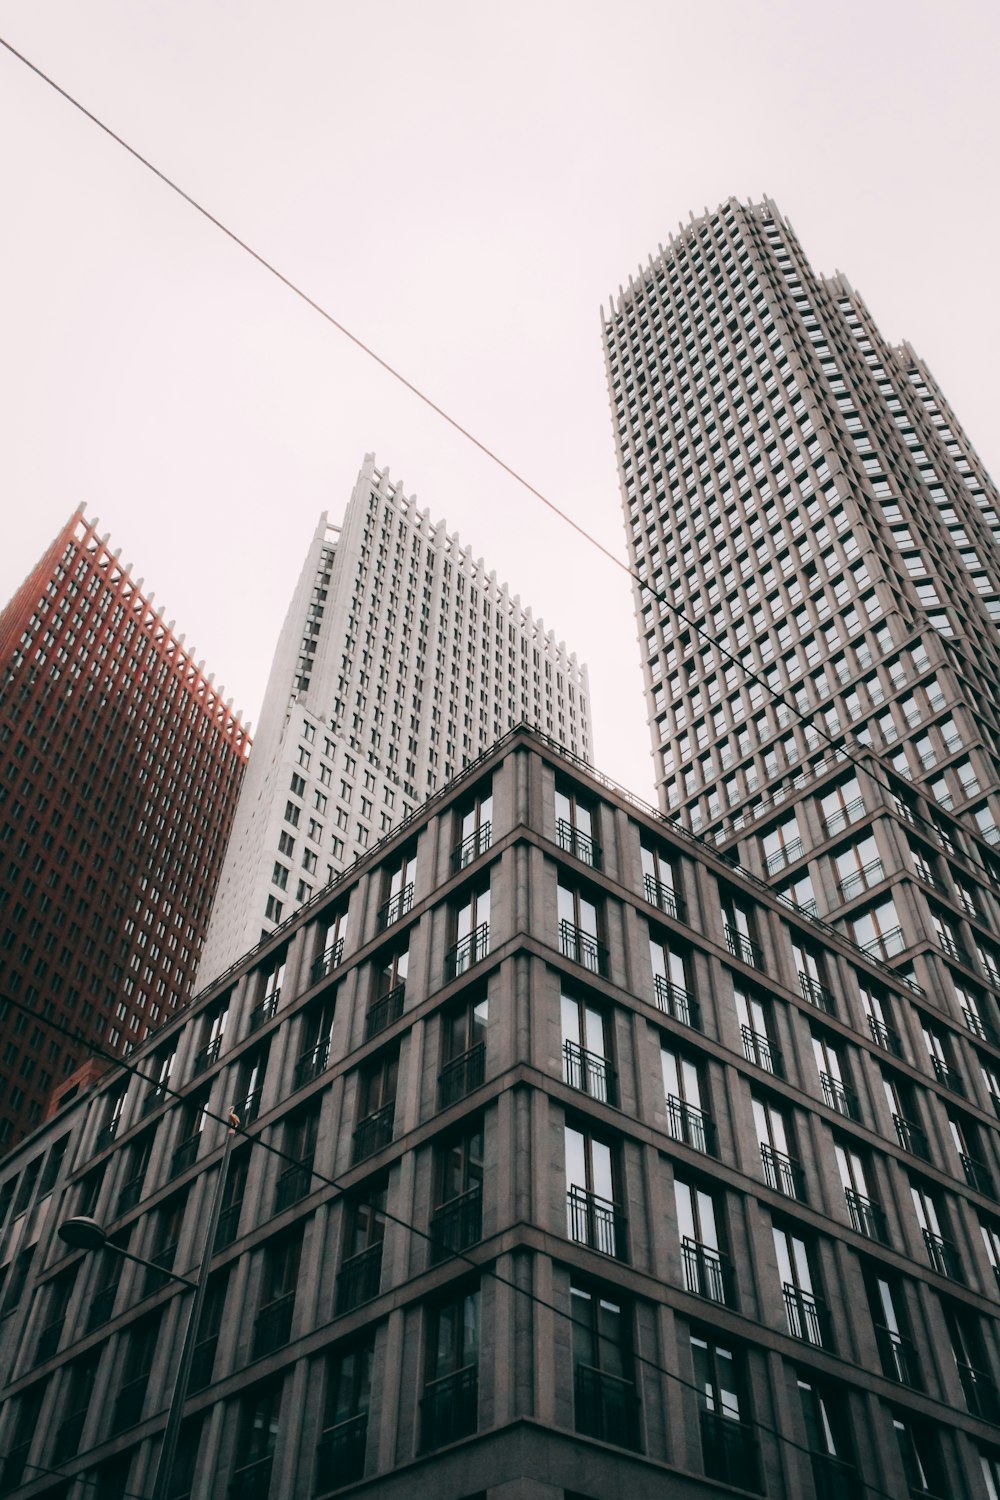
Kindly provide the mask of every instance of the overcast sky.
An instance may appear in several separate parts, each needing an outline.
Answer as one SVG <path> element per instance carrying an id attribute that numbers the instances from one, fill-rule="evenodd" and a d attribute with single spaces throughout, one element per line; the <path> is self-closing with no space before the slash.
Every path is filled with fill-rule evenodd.
<path id="1" fill-rule="evenodd" d="M 995 0 L 719 3 L 381 0 L 0 0 L 0 32 L 604 542 L 625 556 L 600 336 L 599 307 L 690 211 L 769 193 L 795 226 L 817 271 L 844 270 L 891 340 L 908 338 L 925 357 L 994 474 L 998 468 L 998 56 L 1000 9 Z M 1 599 L 6 599 L 72 510 L 82 501 L 244 713 L 255 721 L 279 625 L 320 510 L 339 516 L 367 449 L 496 570 L 590 666 L 597 765 L 640 794 L 652 797 L 651 765 L 628 580 L 7 53 L 0 51 L 0 375 Z"/>

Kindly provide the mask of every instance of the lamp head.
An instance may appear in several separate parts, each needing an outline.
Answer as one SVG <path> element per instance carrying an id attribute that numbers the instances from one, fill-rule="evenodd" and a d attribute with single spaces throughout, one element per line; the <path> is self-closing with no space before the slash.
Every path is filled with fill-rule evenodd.
<path id="1" fill-rule="evenodd" d="M 67 1219 L 58 1228 L 59 1237 L 67 1244 L 73 1248 L 92 1250 L 101 1248 L 107 1240 L 107 1234 L 103 1227 L 92 1217 L 78 1216 Z"/>

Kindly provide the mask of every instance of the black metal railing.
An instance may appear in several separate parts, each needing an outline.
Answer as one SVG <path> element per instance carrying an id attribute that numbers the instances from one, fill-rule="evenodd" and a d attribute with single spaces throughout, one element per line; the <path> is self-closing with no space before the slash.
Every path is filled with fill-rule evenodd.
<path id="1" fill-rule="evenodd" d="M 866 943 L 860 944 L 861 951 L 867 955 L 886 961 L 903 951 L 906 946 L 905 935 L 901 926 L 897 925 L 884 933 L 880 933 Z"/>
<path id="2" fill-rule="evenodd" d="M 654 976 L 654 991 L 657 1008 L 674 1019 L 697 1030 L 701 1030 L 701 1015 L 699 1003 L 687 990 L 667 979 L 664 975 L 657 973 Z"/>
<path id="3" fill-rule="evenodd" d="M 378 1296 L 380 1289 L 383 1246 L 383 1241 L 379 1240 L 345 1260 L 337 1277 L 336 1314 L 341 1315 Z"/>
<path id="4" fill-rule="evenodd" d="M 123 1184 L 118 1195 L 116 1211 L 116 1216 L 120 1216 L 127 1212 L 139 1202 L 145 1175 L 145 1166 L 143 1169 Z"/>
<path id="5" fill-rule="evenodd" d="M 817 979 L 799 970 L 800 994 L 809 1003 L 831 1015 L 835 1015 L 835 1003 L 831 992 L 828 987 Z"/>
<path id="6" fill-rule="evenodd" d="M 563 956 L 581 965 L 591 972 L 603 975 L 607 974 L 608 949 L 595 937 L 564 918 L 559 923 L 560 950 Z"/>
<path id="7" fill-rule="evenodd" d="M 438 1207 L 432 1215 L 430 1222 L 431 1245 L 430 1249 L 431 1263 L 435 1264 L 451 1255 L 461 1251 L 478 1242 L 482 1237 L 482 1184 L 476 1184 L 464 1193 Z"/>
<path id="8" fill-rule="evenodd" d="M 804 844 L 802 839 L 797 837 L 765 858 L 766 873 L 770 876 L 780 871 L 793 862 L 799 859 L 804 854 Z"/>
<path id="9" fill-rule="evenodd" d="M 170 1273 L 173 1268 L 179 1241 L 173 1240 L 160 1248 L 151 1258 L 151 1265 L 146 1269 L 145 1295 L 151 1295 L 160 1289 L 172 1279 Z"/>
<path id="10" fill-rule="evenodd" d="M 1000 1420 L 1000 1401 L 995 1383 L 989 1374 L 963 1361 L 956 1361 L 959 1376 L 968 1408 L 970 1413 L 995 1424 Z"/>
<path id="11" fill-rule="evenodd" d="M 868 1238 L 883 1244 L 888 1244 L 887 1222 L 884 1212 L 879 1204 L 850 1187 L 845 1187 L 844 1192 L 853 1229 Z"/>
<path id="12" fill-rule="evenodd" d="M 746 964 L 758 969 L 763 968 L 763 956 L 761 946 L 727 922 L 724 926 L 726 940 L 729 951 L 732 955 Z"/>
<path id="13" fill-rule="evenodd" d="M 382 1149 L 391 1142 L 393 1133 L 395 1101 L 393 1100 L 371 1115 L 362 1120 L 356 1128 L 353 1137 L 353 1162 L 357 1163 Z"/>
<path id="14" fill-rule="evenodd" d="M 665 884 L 649 874 L 644 874 L 644 894 L 647 901 L 669 916 L 680 921 L 686 921 L 686 905 L 671 886 Z"/>
<path id="15" fill-rule="evenodd" d="M 279 1213 L 308 1195 L 312 1181 L 312 1163 L 303 1161 L 291 1165 L 284 1169 L 279 1176 L 276 1189 L 274 1213 Z"/>
<path id="16" fill-rule="evenodd" d="M 280 988 L 263 997 L 265 998 L 250 1010 L 248 1021 L 248 1032 L 253 1033 L 274 1017 L 278 1010 L 280 999 Z"/>
<path id="17" fill-rule="evenodd" d="M 197 1131 L 178 1144 L 172 1155 L 169 1176 L 175 1177 L 192 1165 L 196 1159 L 201 1138 L 201 1132 Z"/>
<path id="18" fill-rule="evenodd" d="M 373 1003 L 368 1009 L 365 1019 L 365 1034 L 366 1040 L 376 1036 L 399 1018 L 403 1012 L 405 997 L 405 982 L 400 982 Z"/>
<path id="19" fill-rule="evenodd" d="M 991 1024 L 987 1023 L 979 1013 L 963 1005 L 962 1012 L 967 1028 L 982 1040 L 989 1042 L 997 1046 L 997 1033 Z"/>
<path id="20" fill-rule="evenodd" d="M 224 1248 L 234 1241 L 238 1233 L 239 1223 L 243 1201 L 241 1197 L 221 1209 L 213 1248 L 216 1252 Z"/>
<path id="21" fill-rule="evenodd" d="M 490 848 L 492 839 L 491 821 L 486 821 L 459 843 L 452 851 L 452 866 L 455 871 L 462 871 Z"/>
<path id="22" fill-rule="evenodd" d="M 144 1096 L 141 1107 L 142 1116 L 148 1115 L 160 1105 L 166 1102 L 168 1095 L 166 1084 L 156 1084 Z"/>
<path id="23" fill-rule="evenodd" d="M 966 1092 L 964 1083 L 961 1077 L 955 1069 L 941 1058 L 936 1055 L 931 1055 L 931 1062 L 936 1078 L 940 1083 L 951 1091 L 959 1095 L 964 1096 Z"/>
<path id="24" fill-rule="evenodd" d="M 211 1039 L 195 1053 L 192 1065 L 192 1076 L 196 1077 L 202 1073 L 218 1059 L 221 1050 L 222 1036 L 218 1035 Z"/>
<path id="25" fill-rule="evenodd" d="M 825 1304 L 812 1293 L 785 1281 L 782 1287 L 788 1332 L 791 1336 L 816 1346 L 829 1348 L 831 1343 L 829 1315 Z"/>
<path id="26" fill-rule="evenodd" d="M 799 1162 L 788 1155 L 777 1150 L 768 1144 L 761 1142 L 760 1147 L 765 1179 L 769 1187 L 785 1196 L 801 1201 L 806 1201 L 805 1181 L 803 1170 Z"/>
<path id="27" fill-rule="evenodd" d="M 955 1246 L 950 1240 L 922 1226 L 922 1232 L 929 1263 L 932 1269 L 943 1276 L 956 1280 L 962 1280 L 962 1266 Z"/>
<path id="28" fill-rule="evenodd" d="M 857 1121 L 861 1118 L 858 1096 L 854 1090 L 825 1071 L 821 1071 L 819 1076 L 826 1105 L 847 1118 Z"/>
<path id="29" fill-rule="evenodd" d="M 485 1043 L 479 1043 L 446 1063 L 439 1076 L 439 1107 L 443 1110 L 483 1084 L 485 1069 Z"/>
<path id="30" fill-rule="evenodd" d="M 890 1025 L 869 1014 L 868 1018 L 869 1028 L 873 1039 L 879 1047 L 898 1057 L 904 1056 L 900 1034 Z"/>
<path id="31" fill-rule="evenodd" d="M 920 1124 L 894 1113 L 893 1120 L 900 1146 L 909 1153 L 925 1160 L 931 1160 L 929 1142 L 926 1132 Z"/>
<path id="32" fill-rule="evenodd" d="M 230 1482 L 228 1500 L 268 1500 L 269 1495 L 273 1462 L 273 1456 L 267 1456 L 252 1463 L 235 1468 Z"/>
<path id="33" fill-rule="evenodd" d="M 485 922 L 480 924 L 445 953 L 445 975 L 447 981 L 458 977 L 483 959 L 489 953 L 489 923 Z"/>
<path id="34" fill-rule="evenodd" d="M 116 1434 L 137 1424 L 141 1417 L 150 1372 L 146 1372 L 122 1386 L 115 1400 L 112 1416 L 111 1433 Z"/>
<path id="35" fill-rule="evenodd" d="M 780 1048 L 764 1034 L 742 1024 L 741 1032 L 744 1054 L 747 1060 L 755 1064 L 765 1071 L 776 1076 L 782 1076 L 783 1068 Z"/>
<path id="36" fill-rule="evenodd" d="M 119 1284 L 116 1272 L 116 1279 L 100 1288 L 91 1299 L 87 1312 L 85 1328 L 88 1333 L 108 1322 L 112 1314 Z"/>
<path id="37" fill-rule="evenodd" d="M 864 1488 L 855 1465 L 828 1454 L 813 1452 L 810 1457 L 817 1500 L 858 1500 L 858 1495 Z"/>
<path id="38" fill-rule="evenodd" d="M 995 1182 L 992 1174 L 983 1162 L 964 1153 L 960 1153 L 960 1158 L 968 1184 L 976 1191 L 984 1195 L 995 1198 L 996 1194 Z"/>
<path id="39" fill-rule="evenodd" d="M 875 1334 L 883 1371 L 888 1378 L 916 1389 L 922 1389 L 923 1381 L 919 1359 L 912 1341 L 899 1333 L 882 1325 L 875 1325 Z"/>
<path id="40" fill-rule="evenodd" d="M 758 1444 L 752 1425 L 728 1415 L 725 1411 L 710 1411 L 702 1409 L 700 1419 L 703 1462 L 706 1477 L 753 1492 L 761 1492 Z"/>
<path id="41" fill-rule="evenodd" d="M 866 810 L 863 798 L 856 798 L 841 808 L 827 815 L 823 820 L 826 837 L 832 837 L 863 816 Z"/>
<path id="42" fill-rule="evenodd" d="M 884 867 L 880 858 L 876 858 L 841 878 L 839 882 L 841 895 L 844 901 L 852 900 L 854 896 L 863 892 L 879 882 L 884 876 Z"/>
<path id="43" fill-rule="evenodd" d="M 37 1344 L 35 1358 L 36 1363 L 40 1363 L 48 1359 L 57 1352 L 65 1322 L 65 1316 L 61 1316 L 45 1325 L 40 1332 Z"/>
<path id="44" fill-rule="evenodd" d="M 596 869 L 601 869 L 601 848 L 590 836 L 575 828 L 570 821 L 559 818 L 556 825 L 557 837 L 561 849 Z"/>
<path id="45" fill-rule="evenodd" d="M 321 1075 L 326 1069 L 329 1063 L 330 1047 L 330 1039 L 328 1035 L 306 1049 L 300 1056 L 296 1063 L 294 1073 L 294 1088 L 299 1089 Z"/>
<path id="46" fill-rule="evenodd" d="M 567 1038 L 563 1045 L 563 1075 L 565 1083 L 601 1101 L 615 1104 L 617 1100 L 616 1080 L 615 1071 L 605 1057 L 587 1050 Z"/>
<path id="47" fill-rule="evenodd" d="M 713 1156 L 717 1154 L 715 1125 L 711 1116 L 703 1110 L 673 1095 L 667 1095 L 666 1100 L 668 1131 L 673 1139 Z"/>
<path id="48" fill-rule="evenodd" d="M 607 1256 L 621 1259 L 625 1259 L 625 1216 L 617 1204 L 574 1184 L 567 1191 L 568 1232 L 571 1239 Z"/>
<path id="49" fill-rule="evenodd" d="M 453 1373 L 427 1383 L 421 1401 L 421 1449 L 427 1451 L 438 1448 L 474 1433 L 478 1425 L 478 1369 L 476 1365 L 469 1365 Z"/>
<path id="50" fill-rule="evenodd" d="M 576 1363 L 574 1380 L 575 1422 L 577 1431 L 605 1442 L 636 1451 L 640 1448 L 639 1425 L 639 1403 L 634 1382 L 582 1363 Z"/>
<path id="51" fill-rule="evenodd" d="M 121 1121 L 119 1115 L 108 1120 L 97 1132 L 94 1149 L 96 1153 L 102 1150 L 113 1142 L 117 1135 Z"/>
<path id="52" fill-rule="evenodd" d="M 255 1120 L 258 1114 L 262 1097 L 262 1086 L 259 1086 L 234 1103 L 233 1109 L 244 1129 Z"/>
<path id="53" fill-rule="evenodd" d="M 290 1339 L 295 1300 L 294 1290 L 275 1299 L 260 1309 L 255 1319 L 252 1352 L 252 1359 L 260 1358 L 287 1344 Z"/>
<path id="54" fill-rule="evenodd" d="M 315 1493 L 319 1495 L 336 1490 L 363 1478 L 366 1456 L 368 1413 L 364 1412 L 324 1430 L 317 1446 L 317 1464 Z"/>
<path id="55" fill-rule="evenodd" d="M 192 1393 L 203 1390 L 211 1383 L 219 1335 L 214 1333 L 198 1341 L 194 1346 L 189 1382 L 189 1388 Z"/>
<path id="56" fill-rule="evenodd" d="M 88 1410 L 84 1408 L 69 1415 L 57 1426 L 51 1461 L 58 1464 L 74 1456 L 78 1451 Z"/>
<path id="57" fill-rule="evenodd" d="M 409 882 L 402 889 L 392 896 L 379 908 L 377 916 L 377 923 L 379 930 L 384 930 L 399 920 L 412 909 L 414 889 L 413 882 Z"/>
<path id="58" fill-rule="evenodd" d="M 342 962 L 344 948 L 344 937 L 340 936 L 326 948 L 324 952 L 314 959 L 311 968 L 311 982 L 315 984 L 326 978 L 329 973 Z"/>
<path id="59" fill-rule="evenodd" d="M 728 1257 L 717 1250 L 685 1236 L 681 1241 L 681 1254 L 685 1288 L 691 1293 L 713 1301 L 731 1306 L 735 1305 L 733 1269 Z"/>

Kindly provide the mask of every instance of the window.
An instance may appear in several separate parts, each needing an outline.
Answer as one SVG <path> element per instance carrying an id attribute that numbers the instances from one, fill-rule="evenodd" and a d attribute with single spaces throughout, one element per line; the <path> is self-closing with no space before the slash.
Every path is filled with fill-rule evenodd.
<path id="1" fill-rule="evenodd" d="M 790 1149 L 791 1125 L 780 1109 L 769 1100 L 754 1096 L 752 1107 L 764 1172 L 765 1181 L 773 1190 L 805 1202 L 805 1181 L 800 1163 Z"/>
<path id="2" fill-rule="evenodd" d="M 672 1138 L 696 1149 L 713 1155 L 717 1154 L 715 1126 L 711 1114 L 705 1109 L 701 1076 L 699 1065 L 689 1058 L 669 1047 L 661 1046 L 661 1066 L 664 1089 L 668 1131 Z"/>
<path id="3" fill-rule="evenodd" d="M 269 1493 L 274 1453 L 280 1422 L 282 1385 L 270 1385 L 258 1389 L 246 1399 L 241 1414 L 240 1437 L 236 1450 L 237 1463 L 230 1482 L 228 1500 L 260 1500 Z"/>
<path id="4" fill-rule="evenodd" d="M 821 797 L 820 802 L 821 812 L 827 837 L 833 837 L 864 814 L 865 808 L 859 782 L 855 776 L 839 784 Z"/>
<path id="5" fill-rule="evenodd" d="M 787 1330 L 791 1336 L 820 1347 L 831 1347 L 829 1316 L 825 1302 L 816 1295 L 809 1251 L 805 1241 L 794 1232 L 774 1225 L 772 1231 L 784 1302 Z"/>
<path id="6" fill-rule="evenodd" d="M 285 1153 L 292 1161 L 282 1169 L 278 1179 L 275 1203 L 275 1213 L 279 1213 L 308 1194 L 312 1185 L 312 1170 L 318 1133 L 319 1119 L 318 1107 L 302 1108 L 285 1118 L 283 1145 Z"/>
<path id="7" fill-rule="evenodd" d="M 866 951 L 881 959 L 889 959 L 901 952 L 906 945 L 903 931 L 898 918 L 893 900 L 890 898 L 865 912 L 853 914 L 849 923 L 851 934 L 855 942 Z"/>
<path id="8" fill-rule="evenodd" d="M 479 1290 L 467 1291 L 432 1308 L 428 1316 L 427 1361 L 424 1393 L 421 1402 L 421 1447 L 426 1452 L 476 1432 L 478 1420 Z"/>
<path id="9" fill-rule="evenodd" d="M 697 1184 L 675 1177 L 674 1188 L 685 1289 L 692 1293 L 720 1303 L 735 1304 L 731 1261 L 725 1251 L 720 1230 L 720 1218 L 714 1194 Z"/>
<path id="10" fill-rule="evenodd" d="M 1000 1399 L 989 1367 L 981 1320 L 971 1309 L 951 1303 L 944 1303 L 944 1315 L 959 1378 L 970 1414 L 994 1423 L 1000 1422 Z"/>
<path id="11" fill-rule="evenodd" d="M 590 1285 L 573 1282 L 570 1289 L 574 1375 L 575 1430 L 599 1440 L 635 1450 L 639 1449 L 639 1408 L 634 1377 L 630 1332 L 622 1303 Z"/>
<path id="12" fill-rule="evenodd" d="M 484 1081 L 486 1030 L 488 1015 L 488 1001 L 484 995 L 466 1000 L 461 1006 L 446 1013 L 442 1019 L 442 1070 L 439 1076 L 439 1104 L 442 1109 L 464 1097 Z"/>
<path id="13" fill-rule="evenodd" d="M 829 1014 L 835 1014 L 835 1006 L 832 993 L 826 981 L 826 962 L 824 954 L 817 948 L 800 939 L 792 939 L 793 958 L 798 972 L 800 992 L 806 1001 Z"/>
<path id="14" fill-rule="evenodd" d="M 249 1146 L 233 1154 L 224 1186 L 219 1219 L 214 1246 L 215 1252 L 233 1242 L 237 1235 L 249 1164 Z"/>
<path id="15" fill-rule="evenodd" d="M 684 920 L 685 916 L 684 904 L 677 895 L 675 869 L 672 861 L 661 849 L 642 844 L 641 851 L 644 891 L 646 900 L 675 919 Z"/>
<path id="16" fill-rule="evenodd" d="M 366 1039 L 374 1037 L 399 1018 L 403 1011 L 405 996 L 405 985 L 408 968 L 409 946 L 383 950 L 373 963 L 374 995 L 366 1015 L 365 1031 Z"/>
<path id="17" fill-rule="evenodd" d="M 348 929 L 348 909 L 344 908 L 333 913 L 327 918 L 320 941 L 319 954 L 313 962 L 311 973 L 311 982 L 315 984 L 324 978 L 341 963 Z"/>
<path id="18" fill-rule="evenodd" d="M 766 871 L 768 875 L 776 874 L 788 864 L 800 858 L 804 852 L 804 845 L 799 830 L 796 818 L 792 816 L 763 835 L 761 841 Z"/>
<path id="19" fill-rule="evenodd" d="M 827 1034 L 812 1032 L 812 1045 L 824 1101 L 828 1107 L 853 1120 L 860 1120 L 860 1109 L 857 1096 L 846 1076 L 846 1061 L 841 1047 Z"/>
<path id="20" fill-rule="evenodd" d="M 847 902 L 882 880 L 884 871 L 875 836 L 868 836 L 834 855 L 834 861 L 840 893 L 843 901 Z"/>
<path id="21" fill-rule="evenodd" d="M 883 1088 L 886 1101 L 889 1107 L 900 1146 L 905 1150 L 925 1160 L 930 1160 L 930 1149 L 926 1133 L 918 1120 L 915 1093 L 909 1080 L 893 1073 L 883 1072 Z"/>
<path id="22" fill-rule="evenodd" d="M 911 1197 L 922 1235 L 929 1264 L 940 1275 L 956 1278 L 961 1277 L 961 1266 L 955 1246 L 944 1232 L 947 1224 L 943 1199 L 922 1183 L 911 1181 Z"/>
<path id="23" fill-rule="evenodd" d="M 445 956 L 446 978 L 452 979 L 462 974 L 479 962 L 488 954 L 490 945 L 490 889 L 488 885 L 480 889 L 465 892 L 453 914 L 453 944 Z"/>
<path id="24" fill-rule="evenodd" d="M 329 1065 L 332 1036 L 335 1018 L 335 1004 L 332 997 L 309 1006 L 302 1014 L 300 1037 L 300 1051 L 294 1073 L 294 1088 L 301 1088 L 322 1074 Z"/>
<path id="25" fill-rule="evenodd" d="M 898 1032 L 892 1024 L 892 1012 L 888 996 L 867 984 L 861 984 L 860 990 L 870 1032 L 877 1045 L 898 1057 L 903 1056 L 902 1043 Z"/>
<path id="26" fill-rule="evenodd" d="M 655 1002 L 660 1011 L 687 1025 L 700 1029 L 700 1008 L 689 989 L 685 958 L 682 950 L 662 933 L 651 927 L 649 939 Z"/>
<path id="27" fill-rule="evenodd" d="M 221 1050 L 228 1018 L 228 999 L 210 1012 L 202 1023 L 203 1042 L 194 1059 L 192 1070 L 193 1076 L 197 1076 L 217 1060 Z"/>
<path id="28" fill-rule="evenodd" d="M 565 1126 L 565 1146 L 568 1237 L 605 1255 L 621 1258 L 625 1257 L 624 1220 L 617 1191 L 615 1153 L 611 1143 L 590 1133 L 589 1129 Z"/>
<path id="29" fill-rule="evenodd" d="M 583 997 L 562 992 L 561 999 L 563 1078 L 566 1083 L 604 1102 L 617 1103 L 615 1073 L 611 1062 L 610 1027 L 603 1010 Z"/>
<path id="30" fill-rule="evenodd" d="M 883 1372 L 888 1378 L 918 1389 L 923 1389 L 919 1360 L 911 1337 L 903 1283 L 878 1264 L 868 1264 L 864 1269 L 866 1290 Z"/>
<path id="31" fill-rule="evenodd" d="M 817 1383 L 811 1378 L 797 1380 L 817 1496 L 845 1496 L 857 1494 L 859 1484 L 845 1401 L 841 1393 Z"/>
<path id="32" fill-rule="evenodd" d="M 383 905 L 379 908 L 378 921 L 379 927 L 383 930 L 412 910 L 414 886 L 416 874 L 416 850 L 413 849 L 400 858 L 395 868 L 386 872 Z"/>
<path id="33" fill-rule="evenodd" d="M 932 1496 L 944 1496 L 947 1491 L 936 1429 L 924 1418 L 917 1420 L 910 1413 L 893 1416 L 893 1426 L 898 1444 L 906 1482 L 913 1500 L 920 1500 Z"/>
<path id="34" fill-rule="evenodd" d="M 365 1066 L 360 1072 L 358 1090 L 358 1124 L 354 1132 L 354 1146 L 353 1161 L 357 1162 L 384 1148 L 392 1140 L 398 1072 L 398 1051 L 384 1053 L 374 1062 Z"/>
<path id="35" fill-rule="evenodd" d="M 740 1023 L 743 1048 L 746 1059 L 769 1073 L 779 1076 L 783 1076 L 783 1064 L 780 1049 L 774 1041 L 771 1019 L 771 1004 L 736 986 L 734 994 L 738 1018 Z"/>
<path id="36" fill-rule="evenodd" d="M 481 1121 L 437 1148 L 435 1155 L 435 1207 L 429 1227 L 432 1236 L 431 1259 L 436 1262 L 477 1242 L 482 1236 L 483 1158 L 483 1129 Z"/>
<path id="37" fill-rule="evenodd" d="M 708 1478 L 756 1491 L 761 1489 L 757 1444 L 752 1425 L 747 1419 L 749 1405 L 740 1361 L 733 1351 L 715 1343 L 708 1335 L 702 1336 L 692 1333 L 691 1350 L 695 1383 L 697 1387 L 703 1463 Z"/>
<path id="38" fill-rule="evenodd" d="M 755 940 L 755 919 L 752 910 L 732 897 L 724 897 L 722 903 L 722 911 L 726 941 L 731 954 L 746 964 L 759 968 L 763 966 L 763 957 L 761 948 Z"/>
<path id="39" fill-rule="evenodd" d="M 302 1243 L 302 1232 L 291 1235 L 284 1235 L 269 1243 L 264 1250 L 259 1308 L 256 1315 L 251 1358 L 257 1359 L 287 1344 L 290 1339 Z"/>
<path id="40" fill-rule="evenodd" d="M 114 1405 L 110 1430 L 114 1435 L 136 1425 L 141 1419 L 147 1386 L 154 1362 L 160 1324 L 160 1313 L 141 1319 L 132 1325 L 127 1337 L 124 1358 L 120 1360 L 121 1381 Z"/>
<path id="41" fill-rule="evenodd" d="M 362 1478 L 364 1473 L 374 1357 L 374 1336 L 364 1342 L 336 1352 L 328 1359 L 323 1431 L 317 1450 L 316 1494 L 326 1493 Z"/>
<path id="42" fill-rule="evenodd" d="M 607 950 L 601 941 L 597 905 L 578 889 L 565 886 L 560 882 L 557 893 L 557 907 L 559 926 L 560 948 L 563 956 L 596 973 L 606 973 Z"/>
<path id="43" fill-rule="evenodd" d="M 356 1194 L 352 1193 L 345 1206 L 345 1233 L 342 1264 L 337 1278 L 336 1311 L 338 1316 L 376 1297 L 380 1287 L 387 1193 L 386 1183 L 382 1181 L 373 1184 L 369 1180 Z"/>
<path id="44" fill-rule="evenodd" d="M 595 868 L 601 868 L 601 849 L 594 839 L 593 814 L 590 807 L 573 788 L 561 789 L 557 786 L 555 794 L 556 834 L 561 849 Z"/>
<path id="45" fill-rule="evenodd" d="M 458 841 L 453 851 L 452 862 L 456 870 L 464 869 L 490 847 L 492 840 L 493 797 L 491 783 L 488 782 L 477 790 L 470 801 L 466 802 L 459 816 Z"/>
<path id="46" fill-rule="evenodd" d="M 69 1367 L 65 1380 L 65 1390 L 61 1410 L 61 1419 L 56 1428 L 52 1456 L 52 1463 L 60 1464 L 75 1455 L 79 1448 L 96 1380 L 101 1349 L 91 1351 L 74 1361 Z"/>

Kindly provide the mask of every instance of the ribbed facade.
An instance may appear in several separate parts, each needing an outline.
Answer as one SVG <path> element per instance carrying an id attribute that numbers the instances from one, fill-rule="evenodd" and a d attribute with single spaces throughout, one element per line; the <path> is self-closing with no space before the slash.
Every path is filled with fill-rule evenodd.
<path id="1" fill-rule="evenodd" d="M 283 920 L 514 724 L 529 721 L 586 759 L 592 750 L 587 669 L 444 525 L 434 522 L 368 454 L 339 526 L 321 516 L 279 639 L 199 977 L 205 984 Z"/>
<path id="2" fill-rule="evenodd" d="M 198 1328 L 171 1500 L 295 1500 L 339 1494 L 443 1500 L 700 1500 L 737 1493 L 810 1500 L 995 1498 L 1000 1480 L 1000 1343 L 996 1313 L 1000 1273 L 999 1014 L 994 996 L 974 1025 L 935 1012 L 938 1065 L 924 1043 L 931 995 L 827 924 L 780 901 L 767 886 L 531 729 L 501 741 L 132 1056 L 141 1077 L 119 1070 L 0 1164 L 0 1442 L 3 1494 L 109 1500 L 149 1494 L 193 1292 L 167 1275 L 193 1276 L 209 1254 L 208 1294 Z M 96 1215 L 119 1245 L 154 1265 L 68 1251 L 55 1228 L 69 1214 Z M 205 1246 L 231 1104 L 242 1120 L 211 1245 Z M 877 776 L 862 777 L 860 816 L 896 814 Z"/>
<path id="3" fill-rule="evenodd" d="M 204 672 L 92 523 L 78 513 L 69 521 L 0 615 L 0 1145 L 9 1145 L 40 1120 L 50 1094 L 98 1042 L 124 1055 L 187 997 L 194 977 L 249 747 L 246 731 Z M 50 1018 L 70 1027 L 74 1037 L 57 1034 L 43 1023 Z M 7 996 L 28 1005 L 33 1021 L 6 1004 Z"/>

